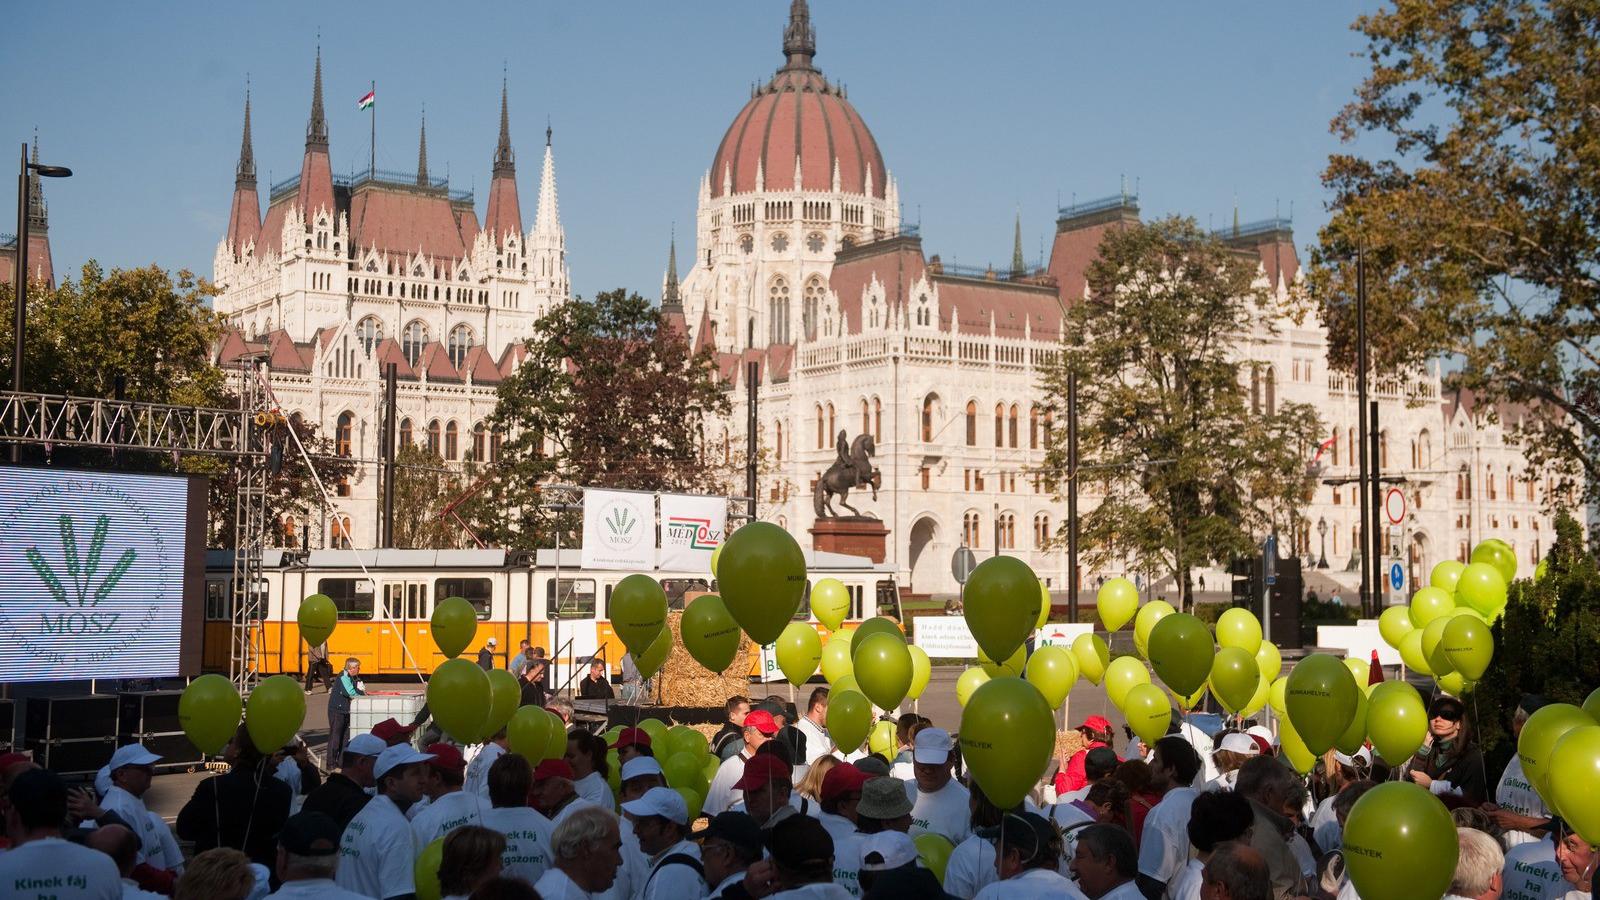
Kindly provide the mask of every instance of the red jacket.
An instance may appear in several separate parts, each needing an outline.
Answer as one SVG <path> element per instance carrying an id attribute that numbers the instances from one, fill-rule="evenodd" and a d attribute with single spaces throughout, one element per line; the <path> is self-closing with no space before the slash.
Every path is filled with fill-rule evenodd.
<path id="1" fill-rule="evenodd" d="M 1107 746 L 1104 742 L 1091 741 L 1082 749 L 1076 753 L 1070 758 L 1064 771 L 1056 773 L 1055 788 L 1058 796 L 1071 791 L 1080 790 L 1088 784 L 1085 768 L 1085 762 L 1087 753 L 1090 749 Z"/>

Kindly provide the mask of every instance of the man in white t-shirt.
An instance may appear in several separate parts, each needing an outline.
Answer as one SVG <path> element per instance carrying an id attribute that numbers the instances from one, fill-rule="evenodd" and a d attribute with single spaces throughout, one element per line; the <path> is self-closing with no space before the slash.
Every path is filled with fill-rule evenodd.
<path id="1" fill-rule="evenodd" d="M 806 737 L 806 757 L 800 764 L 808 767 L 815 763 L 817 759 L 832 752 L 833 744 L 825 724 L 829 698 L 829 687 L 821 686 L 813 690 L 810 696 L 806 711 L 796 724 L 797 729 Z"/>
<path id="2" fill-rule="evenodd" d="M 1070 868 L 1082 894 L 1092 900 L 1146 900 L 1136 882 L 1138 853 L 1131 835 L 1125 830 L 1114 825 L 1099 824 L 1080 829 Z M 1003 883 L 989 886 L 999 887 Z"/>
<path id="3" fill-rule="evenodd" d="M 579 808 L 556 826 L 552 834 L 551 844 L 554 863 L 534 886 L 542 900 L 588 900 L 603 893 L 612 886 L 622 862 L 618 849 L 621 842 L 618 816 L 610 811 L 590 804 Z"/>
<path id="4" fill-rule="evenodd" d="M 1539 840 L 1518 844 L 1507 849 L 1504 854 L 1505 862 L 1502 874 L 1503 893 L 1506 897 L 1521 900 L 1550 900 L 1564 896 L 1570 888 L 1563 875 L 1561 866 L 1556 857 L 1555 836 L 1548 834 Z"/>
<path id="5" fill-rule="evenodd" d="M 410 820 L 415 847 L 419 852 L 434 840 L 445 836 L 458 827 L 481 824 L 483 811 L 490 806 L 480 794 L 464 790 L 465 763 L 459 750 L 448 743 L 434 743 L 423 751 L 432 757 L 426 765 L 426 793 L 429 798 L 429 805 Z"/>
<path id="6" fill-rule="evenodd" d="M 723 761 L 708 788 L 702 811 L 705 815 L 714 816 L 729 809 L 738 797 L 734 787 L 742 777 L 746 762 L 752 757 L 760 746 L 772 738 L 778 731 L 776 720 L 765 710 L 752 710 L 745 715 L 742 730 L 743 745 L 738 752 Z"/>
<path id="7" fill-rule="evenodd" d="M 907 794 L 913 803 L 911 828 L 908 833 L 913 839 L 924 833 L 940 833 L 954 845 L 958 845 L 971 834 L 970 792 L 953 777 L 951 753 L 953 744 L 949 731 L 936 727 L 920 729 L 915 736 L 913 746 L 914 780 L 906 783 Z"/>
<path id="8" fill-rule="evenodd" d="M 363 900 L 363 896 L 339 887 L 334 880 L 339 861 L 340 825 L 330 815 L 315 811 L 303 812 L 287 818 L 279 834 L 275 870 L 283 886 L 265 900 Z"/>
<path id="9" fill-rule="evenodd" d="M 1057 871 L 1061 850 L 1060 836 L 1050 822 L 1037 813 L 1006 813 L 998 827 L 993 830 L 993 838 L 1004 852 L 996 857 L 995 868 L 1000 879 L 982 888 L 976 895 L 977 900 L 1043 900 L 1048 897 L 1063 900 L 1085 900 L 1085 895 L 1074 882 Z"/>
<path id="10" fill-rule="evenodd" d="M 422 799 L 428 777 L 424 767 L 433 757 L 404 744 L 386 748 L 373 766 L 377 794 L 348 825 L 342 835 L 336 881 L 339 887 L 378 900 L 407 896 L 415 893 L 414 866 L 417 854 L 410 822 L 405 818 L 405 810 Z"/>
<path id="11" fill-rule="evenodd" d="M 689 825 L 687 806 L 682 796 L 672 788 L 656 786 L 642 796 L 621 805 L 624 815 L 631 823 L 641 849 L 650 860 L 650 867 L 642 886 L 636 886 L 638 900 L 700 900 L 707 895 L 699 846 L 688 839 Z"/>
<path id="12" fill-rule="evenodd" d="M 482 825 L 503 835 L 507 841 L 502 856 L 502 873 L 507 876 L 521 878 L 531 884 L 536 883 L 551 864 L 550 848 L 551 824 L 548 819 L 528 805 L 528 796 L 532 783 L 532 768 L 524 757 L 516 754 L 504 754 L 489 769 L 487 784 L 492 808 L 482 812 Z"/>
<path id="13" fill-rule="evenodd" d="M 1202 768 L 1199 755 L 1188 741 L 1178 735 L 1168 735 L 1155 742 L 1152 750 L 1151 787 L 1163 797 L 1146 815 L 1139 844 L 1137 874 L 1140 884 L 1147 892 L 1157 885 L 1162 890 L 1177 878 L 1188 858 L 1190 845 L 1187 832 L 1190 808 L 1199 791 L 1190 786 Z"/>
<path id="14" fill-rule="evenodd" d="M 507 744 L 508 740 L 506 730 L 502 727 L 479 751 L 467 765 L 464 789 L 483 797 L 488 798 L 487 778 L 489 770 L 493 763 L 507 752 Z"/>
<path id="15" fill-rule="evenodd" d="M 1485 804 L 1500 828 L 1507 848 L 1530 842 L 1538 841 L 1550 824 L 1551 812 L 1532 784 L 1525 772 L 1519 754 L 1513 753 L 1495 788 L 1493 803 Z M 1513 747 L 1530 715 L 1546 704 L 1541 696 L 1529 694 L 1522 698 L 1512 720 Z"/>
<path id="16" fill-rule="evenodd" d="M 0 896 L 26 900 L 118 900 L 125 889 L 117 865 L 105 854 L 64 840 L 60 835 L 67 816 L 67 791 L 59 776 L 40 768 L 20 773 L 10 785 L 5 820 L 6 831 L 14 843 L 13 848 L 0 854 Z"/>
<path id="17" fill-rule="evenodd" d="M 140 744 L 127 744 L 116 749 L 108 766 L 112 785 L 100 802 L 101 808 L 115 812 L 139 837 L 141 844 L 137 861 L 158 869 L 182 871 L 183 859 L 169 859 L 161 830 L 167 826 L 151 816 L 142 799 L 152 783 L 153 767 L 162 757 L 152 753 Z"/>

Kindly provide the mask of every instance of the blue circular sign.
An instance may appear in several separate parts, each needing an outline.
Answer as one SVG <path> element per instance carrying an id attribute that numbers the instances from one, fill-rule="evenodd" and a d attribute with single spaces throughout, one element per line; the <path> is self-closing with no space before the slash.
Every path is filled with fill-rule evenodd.
<path id="1" fill-rule="evenodd" d="M 1389 579 L 1392 589 L 1396 591 L 1403 589 L 1404 585 L 1404 571 L 1401 562 L 1395 562 L 1391 564 L 1389 572 Z"/>

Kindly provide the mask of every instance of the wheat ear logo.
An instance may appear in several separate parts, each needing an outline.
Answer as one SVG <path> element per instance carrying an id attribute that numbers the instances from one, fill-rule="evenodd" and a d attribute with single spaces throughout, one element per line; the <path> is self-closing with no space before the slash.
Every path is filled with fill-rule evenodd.
<path id="1" fill-rule="evenodd" d="M 632 532 L 638 520 L 631 516 L 628 509 L 622 506 L 617 506 L 605 520 L 608 527 L 614 537 L 625 537 Z"/>
<path id="2" fill-rule="evenodd" d="M 95 581 L 110 531 L 109 516 L 98 516 L 86 554 L 80 556 L 74 521 L 72 515 L 62 515 L 57 518 L 61 534 L 64 563 L 66 567 L 65 581 L 35 547 L 29 548 L 25 554 L 36 573 L 58 603 L 68 607 L 96 607 L 112 593 L 138 557 L 133 549 L 126 549 L 99 582 Z"/>

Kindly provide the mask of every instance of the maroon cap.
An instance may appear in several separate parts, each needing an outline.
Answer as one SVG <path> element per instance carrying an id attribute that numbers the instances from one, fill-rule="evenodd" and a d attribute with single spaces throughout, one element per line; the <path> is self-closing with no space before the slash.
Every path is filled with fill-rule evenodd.
<path id="1" fill-rule="evenodd" d="M 618 749 L 631 745 L 638 745 L 650 747 L 652 740 L 648 732 L 638 728 L 625 728 L 619 733 L 615 742 L 610 745 L 610 749 Z"/>
<path id="2" fill-rule="evenodd" d="M 433 757 L 428 763 L 431 767 L 443 770 L 460 771 L 465 769 L 465 761 L 459 749 L 451 744 L 440 742 L 429 746 L 423 751 Z"/>
<path id="3" fill-rule="evenodd" d="M 392 745 L 399 739 L 407 739 L 416 731 L 416 726 L 402 726 L 395 718 L 390 718 L 376 724 L 370 731 L 373 735 Z"/>
<path id="4" fill-rule="evenodd" d="M 575 772 L 571 765 L 563 759 L 553 758 L 541 762 L 534 771 L 533 781 L 537 783 L 551 778 L 558 777 L 570 780 L 575 780 Z"/>
<path id="5" fill-rule="evenodd" d="M 756 729 L 761 733 L 769 736 L 775 734 L 779 730 L 775 720 L 771 714 L 764 710 L 751 710 L 746 716 L 743 727 Z"/>
<path id="6" fill-rule="evenodd" d="M 843 763 L 833 767 L 824 777 L 819 799 L 824 802 L 828 802 L 845 793 L 853 791 L 859 792 L 870 776 L 851 763 Z"/>
<path id="7" fill-rule="evenodd" d="M 746 762 L 742 778 L 732 786 L 736 790 L 747 790 L 756 789 L 768 784 L 779 782 L 792 787 L 792 769 L 784 760 L 772 754 L 758 753 Z"/>

